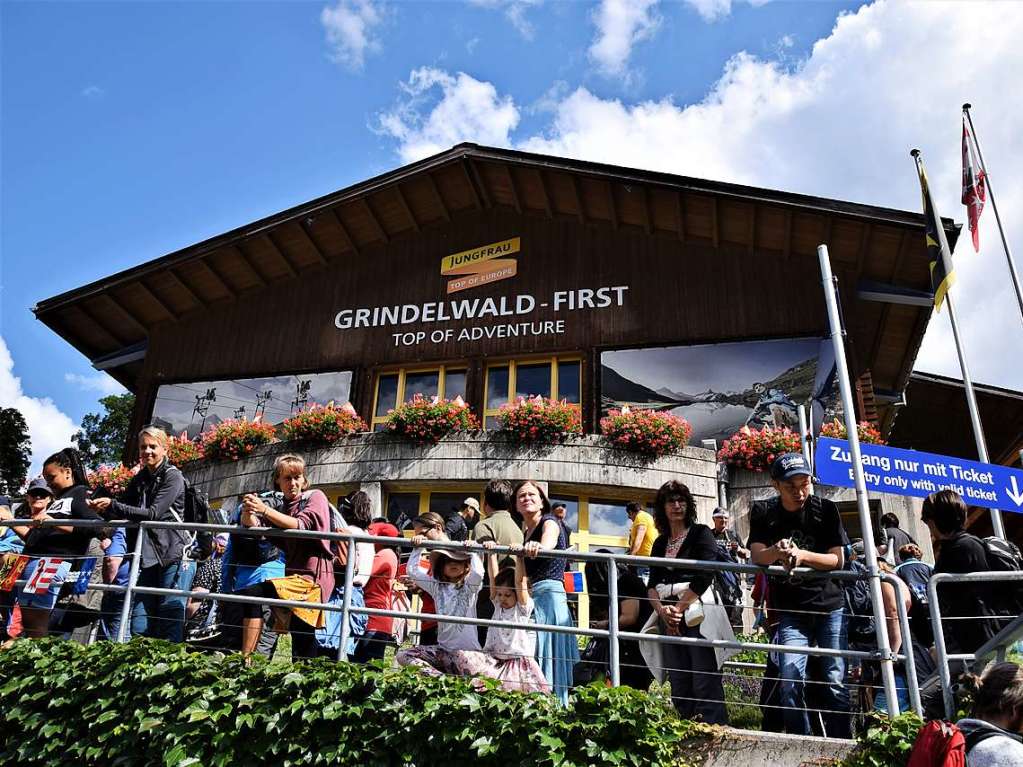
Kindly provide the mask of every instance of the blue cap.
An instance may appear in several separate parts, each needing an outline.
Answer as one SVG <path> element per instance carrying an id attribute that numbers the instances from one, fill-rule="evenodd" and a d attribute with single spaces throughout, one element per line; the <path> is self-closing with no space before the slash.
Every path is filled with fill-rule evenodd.
<path id="1" fill-rule="evenodd" d="M 782 481 L 801 475 L 810 476 L 811 472 L 809 467 L 803 455 L 799 453 L 787 453 L 778 457 L 771 466 L 770 475 L 773 480 Z"/>
<path id="2" fill-rule="evenodd" d="M 26 494 L 30 494 L 35 491 L 42 491 L 51 496 L 54 494 L 46 481 L 43 477 L 37 477 L 30 482 L 26 491 Z"/>
<path id="3" fill-rule="evenodd" d="M 0 506 L 5 506 L 10 508 L 11 504 L 11 501 L 9 497 L 5 495 L 0 495 Z"/>

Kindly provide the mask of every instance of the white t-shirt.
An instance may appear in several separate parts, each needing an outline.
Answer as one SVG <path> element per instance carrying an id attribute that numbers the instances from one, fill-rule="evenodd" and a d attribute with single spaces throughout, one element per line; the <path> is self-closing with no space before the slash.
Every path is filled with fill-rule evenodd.
<path id="1" fill-rule="evenodd" d="M 483 583 L 484 570 L 480 556 L 472 553 L 470 571 L 461 585 L 457 586 L 453 584 L 436 580 L 432 575 L 428 575 L 419 565 L 423 549 L 415 549 L 411 554 L 407 567 L 407 572 L 417 586 L 434 598 L 436 615 L 443 616 L 477 618 L 476 607 L 477 597 Z M 438 645 L 445 650 L 469 650 L 480 651 L 476 625 L 460 624 L 438 621 Z"/>
<path id="2" fill-rule="evenodd" d="M 484 651 L 498 659 L 508 659 L 534 656 L 536 644 L 536 632 L 531 630 L 494 627 L 489 627 Z M 525 605 L 517 603 L 511 608 L 503 608 L 496 599 L 492 600 L 495 610 L 492 620 L 506 621 L 527 625 L 531 624 L 531 618 L 534 608 L 533 600 L 528 596 Z"/>

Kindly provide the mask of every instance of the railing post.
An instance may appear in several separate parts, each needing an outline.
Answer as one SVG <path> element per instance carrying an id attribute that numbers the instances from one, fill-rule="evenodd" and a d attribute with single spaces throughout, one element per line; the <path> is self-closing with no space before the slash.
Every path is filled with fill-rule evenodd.
<path id="1" fill-rule="evenodd" d="M 620 685 L 620 661 L 618 631 L 619 633 L 618 616 L 618 573 L 617 562 L 611 554 L 607 562 L 608 570 L 608 603 L 609 661 L 612 685 L 616 687 Z"/>
<path id="2" fill-rule="evenodd" d="M 885 573 L 881 579 L 890 583 L 896 590 L 896 606 L 902 639 L 901 651 L 905 658 L 904 665 L 906 673 L 906 680 L 911 707 L 919 716 L 923 717 L 923 710 L 920 696 L 918 679 L 915 664 L 915 657 L 913 651 L 913 643 L 909 621 L 905 606 L 900 594 L 897 579 L 891 575 Z"/>
<path id="3" fill-rule="evenodd" d="M 929 609 L 933 631 L 936 660 L 942 687 L 942 692 L 946 718 L 951 719 L 955 714 L 954 698 L 952 692 L 952 683 L 950 670 L 948 664 L 946 644 L 941 624 L 941 614 L 938 602 L 937 587 L 939 583 L 946 579 L 942 573 L 933 574 L 928 584 Z"/>
<path id="4" fill-rule="evenodd" d="M 345 660 L 347 656 L 346 649 L 350 635 L 350 610 L 356 559 L 357 555 L 357 543 L 349 532 L 348 539 L 348 553 L 346 561 L 345 574 L 339 643 L 337 661 Z"/>
<path id="5" fill-rule="evenodd" d="M 137 535 L 130 565 L 128 584 L 124 593 L 125 599 L 121 609 L 120 621 L 116 640 L 120 643 L 127 641 L 133 607 L 133 592 L 137 584 L 140 564 L 143 539 L 146 532 L 143 526 L 144 523 L 139 523 L 137 530 Z"/>

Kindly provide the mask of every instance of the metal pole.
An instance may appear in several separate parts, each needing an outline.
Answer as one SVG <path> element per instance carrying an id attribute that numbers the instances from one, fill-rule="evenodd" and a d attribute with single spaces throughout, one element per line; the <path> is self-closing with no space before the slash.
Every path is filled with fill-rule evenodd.
<path id="1" fill-rule="evenodd" d="M 979 460 L 984 463 L 990 463 L 982 424 L 974 390 L 968 366 L 960 340 L 954 304 L 951 293 L 947 292 L 945 298 L 948 314 L 960 363 L 961 371 Z M 990 515 L 994 534 L 1003 540 L 1007 540 L 1001 513 L 998 509 L 990 509 Z"/>
<path id="2" fill-rule="evenodd" d="M 351 600 L 357 552 L 357 544 L 353 537 L 348 537 L 348 553 L 346 561 L 343 600 L 343 608 L 341 614 L 341 622 L 339 644 L 337 657 L 338 661 L 345 660 L 347 655 L 346 650 L 350 634 L 350 618 Z"/>
<path id="3" fill-rule="evenodd" d="M 132 612 L 133 592 L 137 584 L 140 564 L 143 538 L 146 532 L 141 523 L 137 530 L 137 535 L 130 565 L 129 578 L 125 593 L 125 600 L 122 606 L 116 642 L 123 643 L 127 641 L 130 620 Z"/>
<path id="4" fill-rule="evenodd" d="M 985 175 L 987 194 L 994 212 L 1015 293 L 1021 314 L 1023 319 L 1023 290 L 1015 266 L 1010 247 L 1007 241 L 996 202 L 989 174 L 986 168 L 980 143 L 972 121 L 972 116 L 970 112 L 971 103 L 964 103 L 962 108 L 969 124 L 974 143 L 976 147 L 981 169 Z"/>
<path id="5" fill-rule="evenodd" d="M 618 609 L 618 577 L 617 562 L 613 558 L 607 562 L 608 572 L 608 615 L 609 647 L 609 661 L 612 685 L 616 687 L 620 685 L 620 671 Z"/>
<path id="6" fill-rule="evenodd" d="M 832 274 L 827 244 L 821 244 L 818 248 L 818 253 L 832 342 L 847 431 L 847 438 L 851 454 L 859 518 L 862 531 L 869 581 L 883 684 L 889 704 L 889 715 L 898 716 L 899 711 L 892 656 L 888 640 L 887 629 L 873 529 L 861 457 L 853 399 L 843 340 L 843 335 L 837 301 L 837 284 Z"/>
<path id="7" fill-rule="evenodd" d="M 935 657 L 941 682 L 944 707 L 946 718 L 951 720 L 955 713 L 951 674 L 948 664 L 947 649 L 941 623 L 941 615 L 937 592 L 937 587 L 940 582 L 950 579 L 951 574 L 939 573 L 932 576 L 927 586 L 929 602 L 929 609 L 934 637 Z"/>
<path id="8" fill-rule="evenodd" d="M 902 639 L 901 654 L 905 656 L 904 664 L 909 698 L 911 707 L 919 716 L 923 717 L 923 710 L 920 696 L 918 679 L 913 651 L 913 644 L 908 616 L 899 588 L 900 579 L 890 574 L 884 574 L 881 579 L 891 584 L 896 591 L 896 597 L 895 601 Z"/>
<path id="9" fill-rule="evenodd" d="M 806 411 L 805 405 L 800 404 L 797 409 L 799 425 L 801 449 L 802 453 L 807 464 L 812 469 L 812 459 L 808 437 L 808 433 Z"/>

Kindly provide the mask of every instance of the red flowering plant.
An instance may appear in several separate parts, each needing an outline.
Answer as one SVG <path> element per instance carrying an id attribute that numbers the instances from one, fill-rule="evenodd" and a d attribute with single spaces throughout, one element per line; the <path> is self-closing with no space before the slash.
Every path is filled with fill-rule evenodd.
<path id="1" fill-rule="evenodd" d="M 600 420 L 601 433 L 616 447 L 649 456 L 656 457 L 679 452 L 686 447 L 691 436 L 692 428 L 687 420 L 679 416 L 647 409 L 632 410 L 627 405 L 618 410 L 610 410 L 607 416 Z"/>
<path id="2" fill-rule="evenodd" d="M 184 431 L 178 437 L 173 436 L 169 437 L 167 447 L 167 458 L 172 465 L 179 466 L 197 460 L 201 457 L 200 449 L 196 442 L 190 439 Z"/>
<path id="3" fill-rule="evenodd" d="M 873 425 L 866 421 L 860 421 L 857 425 L 858 438 L 861 443 L 881 445 L 885 445 L 888 443 L 883 438 L 880 433 Z M 836 418 L 835 420 L 824 424 L 821 429 L 821 436 L 845 440 L 848 433 L 845 423 Z"/>
<path id="4" fill-rule="evenodd" d="M 325 406 L 315 404 L 303 409 L 283 422 L 282 431 L 284 439 L 324 445 L 330 445 L 349 435 L 369 430 L 366 424 L 358 415 L 350 402 L 337 408 L 332 401 Z"/>
<path id="5" fill-rule="evenodd" d="M 740 430 L 724 442 L 718 453 L 718 459 L 730 465 L 759 472 L 767 471 L 778 456 L 787 453 L 797 453 L 801 451 L 800 435 L 790 429 L 766 426 L 760 430 L 753 430 L 744 425 Z"/>
<path id="6" fill-rule="evenodd" d="M 413 398 L 388 412 L 387 429 L 390 433 L 397 435 L 421 445 L 434 444 L 449 433 L 457 431 L 478 431 L 479 421 L 459 395 L 453 401 L 436 397 L 428 399 L 417 393 Z"/>
<path id="7" fill-rule="evenodd" d="M 562 400 L 547 399 L 539 395 L 530 399 L 519 398 L 515 403 L 502 405 L 497 416 L 502 432 L 523 443 L 538 445 L 556 444 L 562 442 L 567 435 L 574 433 L 581 433 L 581 417 L 579 405 Z"/>
<path id="8" fill-rule="evenodd" d="M 114 498 L 124 492 L 129 482 L 141 468 L 138 464 L 131 467 L 124 465 L 112 465 L 102 465 L 95 470 L 87 472 L 87 478 L 90 488 L 94 491 L 101 489 L 105 490 Z"/>
<path id="9" fill-rule="evenodd" d="M 276 431 L 273 426 L 259 420 L 234 419 L 222 421 L 201 435 L 199 447 L 202 457 L 211 460 L 238 460 L 250 454 L 257 447 L 271 443 L 276 440 Z"/>

